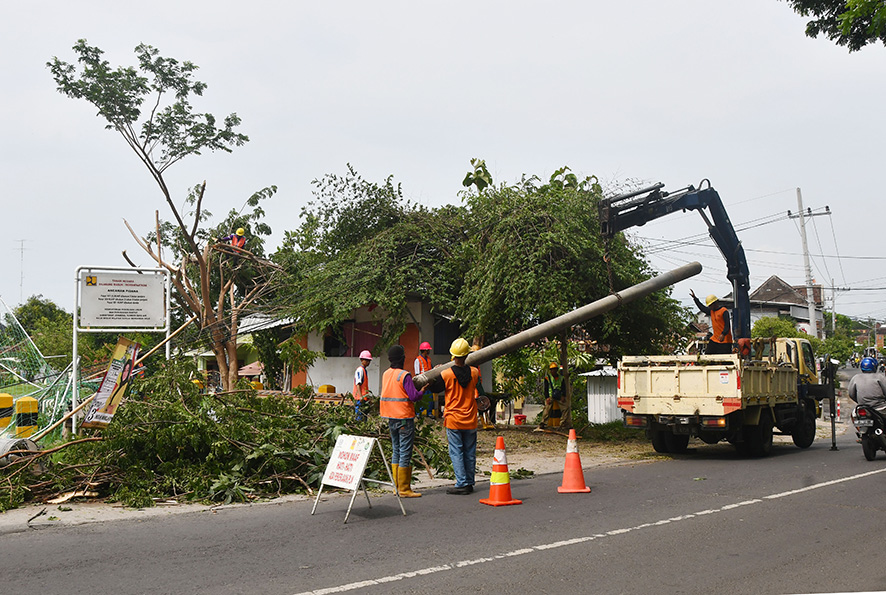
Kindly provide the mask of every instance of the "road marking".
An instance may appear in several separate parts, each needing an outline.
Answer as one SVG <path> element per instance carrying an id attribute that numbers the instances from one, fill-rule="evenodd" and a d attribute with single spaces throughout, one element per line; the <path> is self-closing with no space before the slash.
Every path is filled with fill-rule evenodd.
<path id="1" fill-rule="evenodd" d="M 327 595 L 346 592 L 370 586 L 375 586 L 410 578 L 463 568 L 542 551 L 575 545 L 613 536 L 622 535 L 644 529 L 657 527 L 698 517 L 734 510 L 741 507 L 750 506 L 811 491 L 817 489 L 848 482 L 886 472 L 886 468 L 811 485 L 802 488 L 726 505 L 716 509 L 710 509 L 626 528 L 611 530 L 607 532 L 572 539 L 537 545 L 491 556 L 462 561 L 411 571 L 374 579 L 369 579 L 338 586 L 302 592 L 295 595 Z"/>

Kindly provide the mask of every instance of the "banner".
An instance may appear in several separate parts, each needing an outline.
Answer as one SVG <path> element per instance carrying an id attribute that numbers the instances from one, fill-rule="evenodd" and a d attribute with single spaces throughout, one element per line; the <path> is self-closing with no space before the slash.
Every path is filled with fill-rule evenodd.
<path id="1" fill-rule="evenodd" d="M 92 402 L 81 426 L 85 428 L 104 428 L 110 423 L 117 407 L 125 396 L 131 380 L 134 363 L 138 356 L 140 345 L 127 339 L 120 337 L 114 351 L 110 365 Z"/>

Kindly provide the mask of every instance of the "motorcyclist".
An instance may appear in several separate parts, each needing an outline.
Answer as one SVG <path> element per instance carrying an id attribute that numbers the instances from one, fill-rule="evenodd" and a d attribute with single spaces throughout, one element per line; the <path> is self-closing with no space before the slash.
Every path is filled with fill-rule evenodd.
<path id="1" fill-rule="evenodd" d="M 882 415 L 886 413 L 886 375 L 878 371 L 878 361 L 871 357 L 864 357 L 860 363 L 861 374 L 857 374 L 850 380 L 848 389 L 850 398 L 860 405 L 866 405 L 873 408 Z"/>

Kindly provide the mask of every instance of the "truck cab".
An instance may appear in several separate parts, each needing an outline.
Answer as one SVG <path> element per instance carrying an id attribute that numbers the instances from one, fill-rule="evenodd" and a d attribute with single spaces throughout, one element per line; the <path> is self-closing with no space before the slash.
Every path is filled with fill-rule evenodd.
<path id="1" fill-rule="evenodd" d="M 794 365 L 798 372 L 798 382 L 805 384 L 819 384 L 818 373 L 812 346 L 809 340 L 802 338 L 778 338 L 776 344 L 776 362 L 788 362 Z"/>

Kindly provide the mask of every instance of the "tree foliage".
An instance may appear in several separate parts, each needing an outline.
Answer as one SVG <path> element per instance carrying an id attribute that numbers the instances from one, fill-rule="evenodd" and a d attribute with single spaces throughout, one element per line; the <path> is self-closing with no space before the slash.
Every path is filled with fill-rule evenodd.
<path id="1" fill-rule="evenodd" d="M 754 322 L 752 329 L 752 338 L 785 337 L 806 337 L 806 334 L 796 328 L 794 320 L 790 318 L 774 317 L 762 317 Z"/>
<path id="2" fill-rule="evenodd" d="M 317 487 L 339 434 L 366 435 L 389 441 L 389 434 L 380 417 L 356 422 L 352 407 L 318 405 L 309 400 L 309 389 L 294 395 L 299 398 L 258 398 L 245 382 L 236 393 L 224 394 L 202 393 L 188 378 L 195 371 L 190 363 L 174 362 L 143 380 L 135 380 L 126 405 L 118 410 L 112 423 L 89 442 L 67 443 L 46 464 L 46 471 L 37 478 L 24 467 L 34 459 L 27 456 L 0 470 L 0 510 L 17 506 L 27 500 L 42 500 L 61 492 L 87 488 L 132 507 L 153 506 L 153 498 L 178 498 L 182 500 L 227 502 L 252 500 L 290 493 L 303 493 Z M 446 449 L 431 424 L 420 424 L 415 440 L 429 464 L 447 474 L 451 469 Z M 373 459 L 367 477 L 382 478 L 383 462 Z"/>
<path id="3" fill-rule="evenodd" d="M 519 184 L 495 186 L 466 196 L 465 201 L 470 213 L 469 267 L 456 312 L 472 334 L 485 337 L 486 342 L 498 340 L 650 278 L 652 273 L 641 252 L 620 235 L 607 245 L 599 233 L 597 206 L 603 192 L 595 178 L 579 179 L 565 166 L 553 174 L 545 184 L 534 176 L 526 178 Z M 657 353 L 673 338 L 675 331 L 685 328 L 686 314 L 666 290 L 583 324 L 580 330 L 609 349 L 607 356 L 614 359 L 624 353 Z"/>
<path id="4" fill-rule="evenodd" d="M 787 0 L 788 4 L 803 17 L 815 17 L 807 22 L 806 33 L 809 37 L 817 37 L 820 33 L 839 45 L 847 47 L 850 52 L 856 51 L 869 44 L 879 42 L 886 45 L 886 3 L 882 0 Z"/>
<path id="5" fill-rule="evenodd" d="M 382 344 L 390 344 L 411 320 L 407 308 L 407 299 L 411 296 L 425 297 L 442 309 L 454 309 L 459 275 L 464 274 L 457 255 L 466 239 L 464 208 L 446 207 L 433 211 L 405 200 L 399 187 L 390 176 L 382 185 L 366 181 L 350 165 L 345 176 L 331 174 L 315 181 L 315 198 L 303 210 L 301 227 L 287 234 L 283 246 L 273 258 L 294 275 L 288 285 L 277 293 L 287 300 L 281 306 L 287 314 L 301 323 L 301 331 L 325 329 L 351 317 L 355 309 L 372 304 L 382 326 Z"/>
<path id="6" fill-rule="evenodd" d="M 248 137 L 236 131 L 241 121 L 234 112 L 219 121 L 213 114 L 198 112 L 191 103 L 193 98 L 202 96 L 208 86 L 194 77 L 197 67 L 194 63 L 161 56 L 156 48 L 142 43 L 136 47 L 137 67 L 112 67 L 103 57 L 103 51 L 81 39 L 72 47 L 77 58 L 76 65 L 55 57 L 47 63 L 60 93 L 75 99 L 83 99 L 96 107 L 107 128 L 119 133 L 148 170 L 160 189 L 174 218 L 174 223 L 156 222 L 154 231 L 141 238 L 130 228 L 134 238 L 156 263 L 170 271 L 178 303 L 198 319 L 200 328 L 208 335 L 225 387 L 229 388 L 237 382 L 236 340 L 239 318 L 248 306 L 262 297 L 269 286 L 268 278 L 276 269 L 261 259 L 262 236 L 270 234 L 270 228 L 260 220 L 265 215 L 260 203 L 273 195 L 277 189 L 272 186 L 255 193 L 246 202 L 247 212 L 231 211 L 226 220 L 214 229 L 201 228 L 210 214 L 202 209 L 206 182 L 195 187 L 185 201 L 191 213 L 181 214 L 162 175 L 170 166 L 191 155 L 198 155 L 207 150 L 229 152 L 248 141 Z M 245 254 L 227 252 L 215 244 L 214 238 L 230 233 L 238 227 L 249 228 L 251 232 Z M 163 248 L 170 250 L 173 258 L 163 258 Z"/>
<path id="7" fill-rule="evenodd" d="M 515 185 L 493 185 L 482 161 L 472 160 L 469 189 L 463 196 L 463 205 L 428 209 L 404 200 L 399 186 L 389 178 L 382 185 L 365 181 L 350 166 L 345 177 L 330 175 L 316 182 L 315 200 L 305 208 L 301 228 L 287 234 L 286 244 L 273 258 L 296 275 L 289 288 L 280 292 L 293 302 L 287 314 L 304 322 L 304 330 L 321 330 L 350 318 L 356 308 L 375 304 L 383 327 L 382 348 L 397 338 L 410 319 L 406 308 L 407 298 L 427 299 L 442 314 L 453 315 L 463 323 L 463 332 L 491 342 L 608 295 L 610 272 L 615 291 L 643 281 L 653 274 L 637 249 L 620 236 L 607 247 L 599 236 L 596 210 L 601 190 L 595 179 L 580 180 L 565 167 L 544 183 L 532 176 Z M 622 310 L 588 323 L 583 330 L 610 348 L 610 358 L 625 352 L 655 353 L 672 340 L 675 331 L 684 327 L 686 314 L 665 290 Z M 610 267 L 603 260 L 608 247 Z"/>

